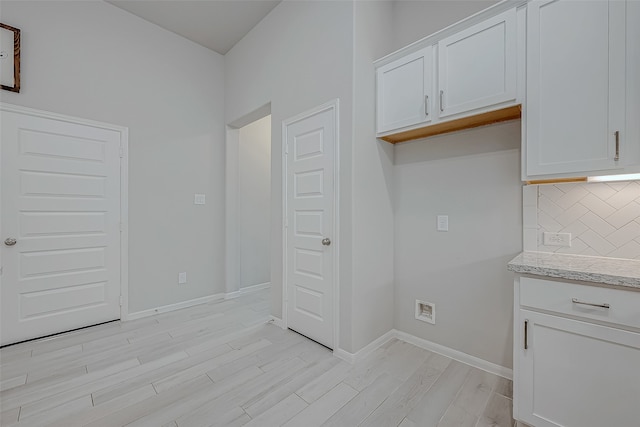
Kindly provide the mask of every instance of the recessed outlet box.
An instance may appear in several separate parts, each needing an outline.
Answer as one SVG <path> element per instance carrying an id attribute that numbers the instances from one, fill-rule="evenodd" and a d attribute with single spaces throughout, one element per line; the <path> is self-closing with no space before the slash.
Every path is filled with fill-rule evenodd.
<path id="1" fill-rule="evenodd" d="M 415 318 L 418 320 L 430 323 L 435 325 L 435 304 L 426 301 L 416 300 L 415 305 Z"/>
<path id="2" fill-rule="evenodd" d="M 195 194 L 194 197 L 194 204 L 197 205 L 205 205 L 206 200 L 205 199 L 205 194 Z"/>
<path id="3" fill-rule="evenodd" d="M 571 233 L 565 233 L 543 232 L 543 244 L 546 246 L 554 246 L 571 247 Z"/>
<path id="4" fill-rule="evenodd" d="M 179 275 L 178 280 L 178 284 L 186 284 L 187 282 L 187 273 L 185 272 L 180 272 Z"/>

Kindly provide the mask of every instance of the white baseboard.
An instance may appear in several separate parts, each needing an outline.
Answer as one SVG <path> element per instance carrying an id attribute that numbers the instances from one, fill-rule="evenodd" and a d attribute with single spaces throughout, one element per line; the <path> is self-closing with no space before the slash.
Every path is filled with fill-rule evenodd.
<path id="1" fill-rule="evenodd" d="M 355 353 L 351 353 L 339 348 L 333 350 L 334 356 L 335 356 L 350 363 L 354 363 L 364 358 L 381 346 L 387 342 L 395 337 L 395 330 L 390 330 Z"/>
<path id="2" fill-rule="evenodd" d="M 507 368 L 465 353 L 418 337 L 401 331 L 395 330 L 395 337 L 399 339 L 419 347 L 448 357 L 471 366 L 508 379 L 513 379 L 513 373 L 512 369 Z"/>
<path id="3" fill-rule="evenodd" d="M 487 361 L 451 348 L 426 340 L 404 332 L 393 329 L 378 338 L 360 350 L 355 353 L 351 353 L 339 348 L 334 350 L 334 356 L 344 360 L 350 363 L 354 363 L 364 358 L 391 339 L 395 338 L 416 346 L 445 356 L 471 366 L 485 371 L 511 380 L 513 377 L 513 370 Z"/>
<path id="4" fill-rule="evenodd" d="M 236 291 L 225 294 L 225 299 L 232 299 L 247 294 L 272 287 L 270 282 L 266 282 L 260 284 L 244 287 Z"/>
<path id="5" fill-rule="evenodd" d="M 221 293 L 167 305 L 132 313 L 130 313 L 121 320 L 125 321 L 129 321 L 151 316 L 157 314 L 164 313 L 211 302 L 210 301 L 231 299 L 267 288 L 271 286 L 270 282 L 260 284 L 246 287 L 231 293 Z"/>
<path id="6" fill-rule="evenodd" d="M 181 309 L 191 307 L 196 305 L 208 303 L 215 300 L 221 300 L 225 298 L 225 293 L 220 293 L 208 296 L 180 302 L 138 312 L 130 313 L 126 316 L 126 321 L 129 321 L 151 316 L 157 314 L 164 313 Z"/>
<path id="7" fill-rule="evenodd" d="M 285 329 L 283 320 L 274 316 L 270 316 L 270 322 L 274 325 L 282 329 Z"/>

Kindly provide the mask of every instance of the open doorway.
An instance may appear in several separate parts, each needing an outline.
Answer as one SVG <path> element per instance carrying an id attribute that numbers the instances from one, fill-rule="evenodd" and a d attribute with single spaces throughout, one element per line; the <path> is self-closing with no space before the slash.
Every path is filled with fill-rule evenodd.
<path id="1" fill-rule="evenodd" d="M 271 180 L 271 125 L 270 104 L 232 123 L 227 128 L 226 161 L 226 294 L 228 298 L 268 288 L 271 284 Z"/>
<path id="2" fill-rule="evenodd" d="M 270 286 L 271 265 L 270 247 L 271 187 L 271 116 L 269 115 L 239 129 L 238 154 L 238 222 L 239 276 L 238 290 L 243 291 Z"/>

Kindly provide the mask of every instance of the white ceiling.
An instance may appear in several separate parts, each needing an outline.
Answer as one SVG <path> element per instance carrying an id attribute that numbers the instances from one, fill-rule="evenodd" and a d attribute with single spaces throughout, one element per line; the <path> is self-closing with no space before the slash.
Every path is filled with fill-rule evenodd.
<path id="1" fill-rule="evenodd" d="M 182 36 L 223 55 L 241 39 L 282 0 L 154 0 L 150 1 L 130 0 L 105 0 L 109 3 L 172 32 Z"/>

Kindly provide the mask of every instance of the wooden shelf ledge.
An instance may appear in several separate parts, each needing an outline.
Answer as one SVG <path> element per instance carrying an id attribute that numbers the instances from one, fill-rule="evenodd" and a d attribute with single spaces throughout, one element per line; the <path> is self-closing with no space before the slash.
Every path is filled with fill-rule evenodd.
<path id="1" fill-rule="evenodd" d="M 479 114 L 472 116 L 456 119 L 398 133 L 379 137 L 383 140 L 393 144 L 418 139 L 425 138 L 441 134 L 453 132 L 505 121 L 513 120 L 521 118 L 521 105 L 517 105 L 497 110 Z"/>

